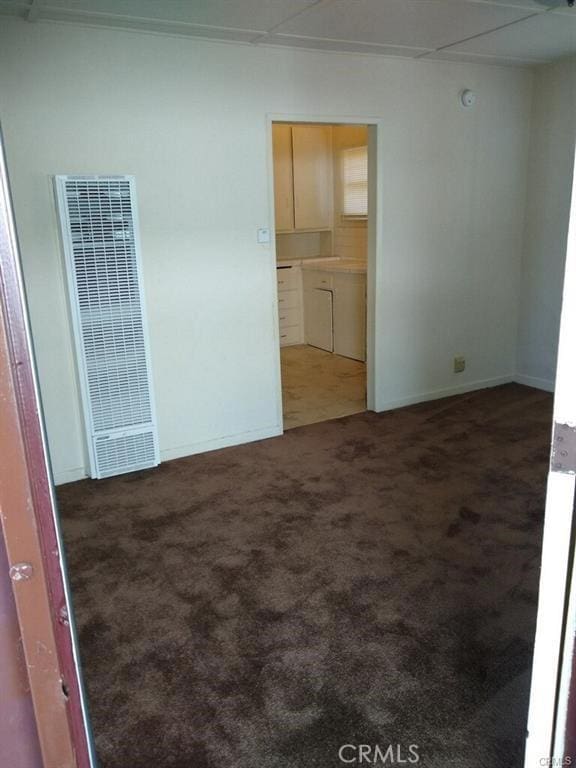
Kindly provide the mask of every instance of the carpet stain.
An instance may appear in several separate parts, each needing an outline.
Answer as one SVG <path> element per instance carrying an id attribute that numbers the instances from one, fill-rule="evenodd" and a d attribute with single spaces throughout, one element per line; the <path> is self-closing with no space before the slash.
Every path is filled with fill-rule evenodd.
<path id="1" fill-rule="evenodd" d="M 522 768 L 536 608 L 552 403 L 551 395 L 516 385 L 508 385 L 381 414 L 366 413 L 295 429 L 281 437 L 165 463 L 156 469 L 101 481 L 88 480 L 57 488 L 95 740 L 102 768 L 341 768 L 338 747 L 347 744 L 418 746 L 423 768 Z"/>

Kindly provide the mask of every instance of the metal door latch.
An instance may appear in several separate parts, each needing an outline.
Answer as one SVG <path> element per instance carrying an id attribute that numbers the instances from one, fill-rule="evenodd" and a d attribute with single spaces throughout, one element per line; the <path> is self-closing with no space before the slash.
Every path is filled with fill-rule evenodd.
<path id="1" fill-rule="evenodd" d="M 576 474 L 576 426 L 554 422 L 551 458 L 551 471 L 568 474 Z"/>
<path id="2" fill-rule="evenodd" d="M 65 604 L 62 604 L 59 611 L 58 619 L 59 623 L 65 626 L 69 626 L 69 617 L 67 607 Z"/>
<path id="3" fill-rule="evenodd" d="M 12 565 L 9 570 L 9 575 L 12 581 L 22 581 L 31 579 L 33 575 L 33 568 L 32 564 L 23 562 Z"/>

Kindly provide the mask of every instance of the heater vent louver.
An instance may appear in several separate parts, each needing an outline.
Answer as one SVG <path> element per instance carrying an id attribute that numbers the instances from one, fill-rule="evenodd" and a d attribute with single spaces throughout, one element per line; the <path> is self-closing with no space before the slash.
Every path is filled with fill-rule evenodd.
<path id="1" fill-rule="evenodd" d="M 90 452 L 92 476 L 103 477 L 153 466 L 159 463 L 150 368 L 150 360 L 143 295 L 139 239 L 136 218 L 134 181 L 132 177 L 114 176 L 57 176 L 55 181 L 65 255 L 79 369 Z"/>
<path id="2" fill-rule="evenodd" d="M 155 434 L 153 430 L 115 436 L 97 437 L 95 443 L 96 457 L 101 478 L 118 474 L 118 466 L 123 467 L 124 472 L 150 467 L 150 458 L 154 456 L 155 450 Z"/>

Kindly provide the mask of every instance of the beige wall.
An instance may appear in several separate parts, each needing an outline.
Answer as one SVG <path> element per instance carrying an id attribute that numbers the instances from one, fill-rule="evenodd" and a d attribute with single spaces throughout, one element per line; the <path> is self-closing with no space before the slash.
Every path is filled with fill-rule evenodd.
<path id="1" fill-rule="evenodd" d="M 379 409 L 506 380 L 515 374 L 521 247 L 532 76 L 526 70 L 439 62 L 402 61 L 377 57 L 213 43 L 179 37 L 3 19 L 0 31 L 0 103 L 53 464 L 59 482 L 85 474 L 82 427 L 50 176 L 57 173 L 125 173 L 136 175 L 161 449 L 163 459 L 277 433 L 281 423 L 278 396 L 278 341 L 274 298 L 275 266 L 273 248 L 256 244 L 256 229 L 271 223 L 270 156 L 267 115 L 381 118 L 382 148 L 378 161 L 384 175 L 378 203 L 382 214 L 381 257 L 376 269 L 376 405 Z M 464 86 L 478 92 L 478 106 L 468 111 L 459 106 L 458 93 Z M 467 356 L 467 372 L 455 377 L 451 362 L 456 353 Z"/>

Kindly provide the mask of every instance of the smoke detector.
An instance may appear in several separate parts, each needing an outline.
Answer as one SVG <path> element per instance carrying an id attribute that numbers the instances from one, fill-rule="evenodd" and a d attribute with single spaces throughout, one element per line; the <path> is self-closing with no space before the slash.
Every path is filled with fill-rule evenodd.
<path id="1" fill-rule="evenodd" d="M 476 103 L 477 98 L 476 93 L 469 89 L 465 89 L 460 92 L 459 97 L 460 103 L 462 107 L 467 108 L 472 108 Z"/>

